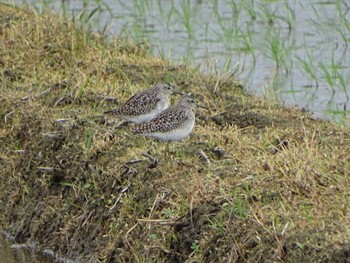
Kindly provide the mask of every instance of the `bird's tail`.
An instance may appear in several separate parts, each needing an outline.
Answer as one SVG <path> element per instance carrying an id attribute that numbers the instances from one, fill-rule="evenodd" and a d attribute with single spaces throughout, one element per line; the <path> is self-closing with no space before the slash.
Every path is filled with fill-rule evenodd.
<path id="1" fill-rule="evenodd" d="M 135 134 L 142 134 L 143 132 L 144 126 L 147 124 L 145 123 L 141 124 L 134 125 L 131 129 L 132 133 Z"/>
<path id="2" fill-rule="evenodd" d="M 114 109 L 106 111 L 105 110 L 104 114 L 114 115 L 118 115 L 118 109 Z"/>

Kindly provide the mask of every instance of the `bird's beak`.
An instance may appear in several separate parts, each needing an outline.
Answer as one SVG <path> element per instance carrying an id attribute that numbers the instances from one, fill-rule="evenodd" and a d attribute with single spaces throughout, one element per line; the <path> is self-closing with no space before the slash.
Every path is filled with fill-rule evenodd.
<path id="1" fill-rule="evenodd" d="M 176 91 L 176 87 L 174 85 L 170 85 L 171 89 L 173 90 L 173 94 L 180 95 L 184 95 L 184 94 L 178 91 Z"/>
<path id="2" fill-rule="evenodd" d="M 173 93 L 179 95 L 184 95 L 184 93 L 180 92 L 174 90 Z"/>

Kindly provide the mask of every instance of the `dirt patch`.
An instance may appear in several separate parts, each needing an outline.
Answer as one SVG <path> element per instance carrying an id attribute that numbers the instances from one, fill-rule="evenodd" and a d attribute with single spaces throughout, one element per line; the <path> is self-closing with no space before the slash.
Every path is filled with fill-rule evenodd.
<path id="1" fill-rule="evenodd" d="M 195 208 L 177 222 L 173 228 L 173 237 L 170 243 L 170 252 L 167 253 L 167 262 L 185 262 L 198 260 L 198 254 L 201 254 L 200 262 L 224 262 L 231 260 L 238 262 L 264 262 L 268 259 L 278 262 L 347 262 L 349 250 L 348 246 L 339 247 L 331 246 L 326 249 L 322 249 L 318 246 L 325 242 L 324 234 L 316 230 L 313 232 L 295 232 L 291 235 L 286 235 L 278 233 L 270 233 L 261 228 L 257 222 L 247 217 L 241 216 L 236 212 L 227 210 L 225 202 L 221 204 L 210 203 L 203 204 Z M 221 217 L 225 218 L 230 220 L 221 225 L 215 225 L 219 222 L 222 222 Z"/>
<path id="2" fill-rule="evenodd" d="M 249 112 L 239 113 L 234 114 L 230 112 L 226 112 L 218 115 L 212 116 L 212 120 L 218 125 L 221 126 L 232 125 L 236 125 L 241 128 L 250 127 L 248 126 L 253 126 L 259 129 L 264 128 L 271 125 L 274 122 L 266 116 L 263 115 L 258 113 L 253 112 Z"/>
<path id="3" fill-rule="evenodd" d="M 173 238 L 170 245 L 171 253 L 169 257 L 169 262 L 185 262 L 188 258 L 191 253 L 195 253 L 200 248 L 198 244 L 198 240 L 202 239 L 201 235 L 205 233 L 204 229 L 205 229 L 207 224 L 209 224 L 211 217 L 215 216 L 215 214 L 219 209 L 218 205 L 212 204 L 203 204 L 193 209 L 183 218 L 177 222 L 174 228 L 174 234 L 175 238 Z"/>
<path id="4" fill-rule="evenodd" d="M 325 263 L 328 262 L 340 262 L 349 263 L 350 261 L 350 245 L 346 245 L 339 248 L 333 249 L 332 250 L 327 256 L 324 260 L 320 261 Z"/>

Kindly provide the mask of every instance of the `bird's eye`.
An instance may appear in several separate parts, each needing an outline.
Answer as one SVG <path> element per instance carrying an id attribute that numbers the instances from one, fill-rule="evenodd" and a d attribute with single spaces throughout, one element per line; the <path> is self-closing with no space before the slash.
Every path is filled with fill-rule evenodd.
<path id="1" fill-rule="evenodd" d="M 195 103 L 196 102 L 192 99 L 191 98 L 191 103 Z"/>

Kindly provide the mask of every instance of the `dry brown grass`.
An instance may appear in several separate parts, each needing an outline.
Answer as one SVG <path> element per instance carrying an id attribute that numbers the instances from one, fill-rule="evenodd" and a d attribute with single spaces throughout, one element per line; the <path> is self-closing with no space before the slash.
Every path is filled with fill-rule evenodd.
<path id="1" fill-rule="evenodd" d="M 203 76 L 197 71 L 149 56 L 146 47 L 117 40 L 110 42 L 52 14 L 41 15 L 0 5 L 0 221 L 3 229 L 13 234 L 18 242 L 32 240 L 38 243 L 37 249 L 52 248 L 58 257 L 80 258 L 84 261 L 120 262 L 258 262 L 340 261 L 349 256 L 350 222 L 350 176 L 350 129 L 327 122 L 313 119 L 309 114 L 293 108 L 284 108 L 271 102 L 247 95 L 234 79 L 220 79 L 216 94 L 212 93 L 218 79 L 214 76 Z M 197 110 L 197 128 L 188 140 L 170 145 L 171 160 L 164 158 L 165 144 L 132 135 L 129 126 L 116 127 L 117 121 L 102 116 L 102 112 L 124 101 L 132 94 L 159 81 L 171 82 L 184 92 L 192 92 L 201 103 L 209 107 L 211 111 Z M 157 158 L 156 163 L 145 154 Z"/>

